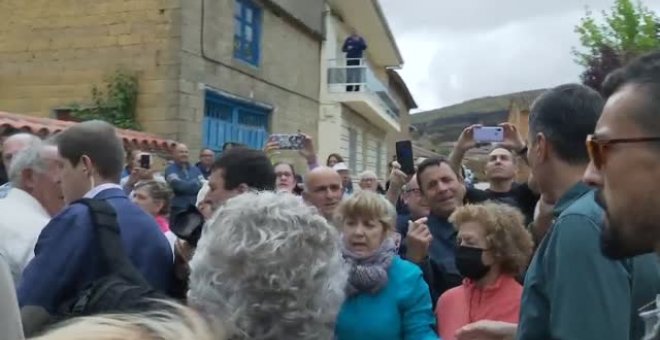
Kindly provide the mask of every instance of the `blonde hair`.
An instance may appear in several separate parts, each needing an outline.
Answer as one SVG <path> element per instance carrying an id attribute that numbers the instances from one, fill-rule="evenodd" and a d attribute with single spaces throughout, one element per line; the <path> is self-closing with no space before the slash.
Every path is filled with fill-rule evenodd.
<path id="1" fill-rule="evenodd" d="M 396 213 L 394 206 L 381 195 L 370 191 L 361 191 L 343 200 L 337 209 L 335 217 L 336 221 L 342 224 L 347 220 L 351 219 L 370 220 L 377 220 L 381 222 L 389 232 L 395 229 Z"/>
<path id="2" fill-rule="evenodd" d="M 195 311 L 187 307 L 171 302 L 163 301 L 163 309 L 139 314 L 110 314 L 76 318 L 57 325 L 43 335 L 31 339 L 36 340 L 85 340 L 89 339 L 102 340 L 222 340 L 226 339 L 225 333 L 219 322 L 211 321 L 203 318 Z"/>
<path id="3" fill-rule="evenodd" d="M 524 226 L 524 217 L 517 209 L 504 204 L 488 202 L 480 205 L 466 205 L 457 209 L 449 218 L 457 230 L 464 224 L 468 222 L 475 222 L 480 224 L 484 229 L 487 246 L 500 266 L 503 273 L 516 276 L 521 273 L 527 265 L 533 249 L 533 242 L 531 236 Z"/>

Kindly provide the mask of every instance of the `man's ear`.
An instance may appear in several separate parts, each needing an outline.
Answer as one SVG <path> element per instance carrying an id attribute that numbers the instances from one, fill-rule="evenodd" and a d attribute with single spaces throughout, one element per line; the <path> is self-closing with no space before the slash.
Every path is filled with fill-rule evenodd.
<path id="1" fill-rule="evenodd" d="M 92 172 L 93 164 L 92 160 L 86 155 L 82 155 L 80 159 L 79 166 L 81 163 L 83 167 L 83 171 L 85 171 L 87 175 L 87 176 L 91 176 L 94 174 Z"/>
<path id="2" fill-rule="evenodd" d="M 536 154 L 537 159 L 541 162 L 545 162 L 548 159 L 550 151 L 550 147 L 551 147 L 546 137 L 543 133 L 538 133 L 536 136 L 536 141 L 535 145 L 536 147 L 534 151 Z"/>

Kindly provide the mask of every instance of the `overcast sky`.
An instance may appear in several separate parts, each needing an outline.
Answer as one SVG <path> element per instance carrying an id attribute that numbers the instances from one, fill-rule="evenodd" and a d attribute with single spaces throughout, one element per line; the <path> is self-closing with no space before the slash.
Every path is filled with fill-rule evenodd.
<path id="1" fill-rule="evenodd" d="M 404 68 L 400 71 L 421 109 L 426 110 L 442 107 L 479 97 L 555 86 L 562 83 L 578 81 L 581 67 L 573 62 L 571 48 L 578 45 L 578 38 L 573 29 L 589 6 L 596 13 L 611 6 L 615 0 L 470 0 L 464 1 L 442 0 L 380 0 L 405 62 Z M 660 14 L 660 0 L 644 0 L 648 7 Z"/>

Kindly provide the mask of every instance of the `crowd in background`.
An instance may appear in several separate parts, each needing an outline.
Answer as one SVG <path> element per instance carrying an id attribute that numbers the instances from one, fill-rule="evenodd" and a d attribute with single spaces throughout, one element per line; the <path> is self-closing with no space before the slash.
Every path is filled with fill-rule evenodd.
<path id="1" fill-rule="evenodd" d="M 465 128 L 448 158 L 417 159 L 414 174 L 405 174 L 396 160 L 389 163 L 389 176 L 384 186 L 371 170 L 352 175 L 342 155 L 332 154 L 320 165 L 312 138 L 304 135 L 301 156 L 308 165 L 302 177 L 292 164 L 271 161 L 278 149 L 277 143 L 269 143 L 260 151 L 240 146 L 228 147 L 216 156 L 213 150 L 203 148 L 195 165 L 186 146 L 178 143 L 164 167 L 159 169 L 156 156 L 137 150 L 126 152 L 112 125 L 99 121 L 82 122 L 46 140 L 27 133 L 12 134 L 3 140 L 3 161 L 9 181 L 0 188 L 0 327 L 6 339 L 413 339 L 657 339 L 660 274 L 656 253 L 660 245 L 657 187 L 660 182 L 660 119 L 657 102 L 660 97 L 660 53 L 652 53 L 609 75 L 602 94 L 579 84 L 561 85 L 542 94 L 531 107 L 528 136 L 522 136 L 514 125 L 502 122 L 503 141 L 491 147 L 485 168 L 489 189 L 481 190 L 470 184 L 463 160 L 466 153 L 478 145 L 474 132 L 478 125 Z M 531 176 L 523 183 L 515 182 L 518 166 L 528 166 Z"/>

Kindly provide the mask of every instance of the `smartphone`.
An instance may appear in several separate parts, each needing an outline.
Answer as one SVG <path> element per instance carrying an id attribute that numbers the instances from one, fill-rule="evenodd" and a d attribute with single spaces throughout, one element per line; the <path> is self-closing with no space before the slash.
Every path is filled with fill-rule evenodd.
<path id="1" fill-rule="evenodd" d="M 498 143 L 504 141 L 504 132 L 502 127 L 474 127 L 474 140 L 478 143 L 494 143 L 492 142 Z"/>
<path id="2" fill-rule="evenodd" d="M 412 144 L 410 140 L 403 141 L 396 142 L 396 154 L 397 160 L 401 166 L 401 170 L 408 175 L 412 175 L 415 174 L 415 169 L 413 155 Z"/>
<path id="3" fill-rule="evenodd" d="M 277 142 L 279 150 L 302 150 L 304 147 L 304 136 L 301 134 L 274 134 L 269 137 L 269 142 Z"/>
<path id="4" fill-rule="evenodd" d="M 140 155 L 140 167 L 144 169 L 150 169 L 151 163 L 151 155 L 149 154 L 144 154 Z"/>

